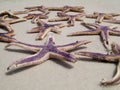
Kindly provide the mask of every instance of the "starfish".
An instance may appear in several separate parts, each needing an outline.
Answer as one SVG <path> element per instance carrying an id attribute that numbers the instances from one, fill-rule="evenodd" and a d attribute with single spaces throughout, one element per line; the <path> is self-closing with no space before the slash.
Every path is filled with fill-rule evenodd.
<path id="1" fill-rule="evenodd" d="M 32 19 L 32 21 L 30 22 L 34 23 L 38 22 L 39 19 L 47 19 L 49 17 L 44 14 L 39 14 L 41 13 L 37 14 L 29 14 L 23 18 L 30 19 Z"/>
<path id="2" fill-rule="evenodd" d="M 96 35 L 100 34 L 101 37 L 104 45 L 108 50 L 109 52 L 109 45 L 110 47 L 109 42 L 109 34 L 112 35 L 120 35 L 120 31 L 118 30 L 114 30 L 118 27 L 111 26 L 113 27 L 107 26 L 103 26 L 98 24 L 86 23 L 82 23 L 82 25 L 87 26 L 85 27 L 90 28 L 89 31 L 80 31 L 69 34 L 68 36 L 73 36 L 86 35 Z M 96 28 L 93 28 L 94 27 Z"/>
<path id="3" fill-rule="evenodd" d="M 28 9 L 30 11 L 42 11 L 43 13 L 47 13 L 45 12 L 49 13 L 49 11 L 62 11 L 64 13 L 71 11 L 74 12 L 83 12 L 84 10 L 83 11 L 84 7 L 80 6 L 67 6 L 67 5 L 63 7 L 46 7 L 41 5 L 41 6 L 25 7 L 27 8 L 24 9 Z"/>
<path id="4" fill-rule="evenodd" d="M 94 12 L 93 15 L 86 15 L 87 18 L 96 18 L 96 22 L 95 20 L 96 23 L 101 23 L 104 19 L 107 20 L 113 19 L 113 17 L 118 16 L 120 15 L 120 14 L 112 13 L 102 13 Z"/>
<path id="5" fill-rule="evenodd" d="M 26 19 L 20 18 L 16 19 L 6 20 L 7 17 L 8 19 L 8 15 L 4 15 L 0 17 L 0 26 L 4 27 L 10 32 L 14 32 L 13 28 L 9 25 L 12 24 L 20 22 L 25 21 L 26 21 Z M 11 17 L 12 17 L 12 16 L 11 15 Z"/>
<path id="6" fill-rule="evenodd" d="M 102 81 L 101 84 L 104 85 L 112 85 L 120 83 L 120 46 L 118 44 L 112 43 L 111 48 L 112 46 L 112 50 L 114 54 L 111 55 L 98 53 L 88 52 L 82 52 L 76 53 L 76 54 L 89 57 L 94 59 L 97 60 L 101 61 L 114 62 L 112 63 L 116 62 L 118 63 L 117 66 L 117 71 L 113 78 L 111 79 L 113 80 L 106 81 Z"/>
<path id="7" fill-rule="evenodd" d="M 74 26 L 74 22 L 77 21 L 83 21 L 81 19 L 84 15 L 85 17 L 85 13 L 82 13 L 74 15 L 70 15 L 63 13 L 58 13 L 58 16 L 61 18 L 59 18 L 48 20 L 50 22 L 62 21 L 66 21 L 67 19 L 68 23 L 67 21 L 68 25 L 69 26 Z"/>
<path id="8" fill-rule="evenodd" d="M 46 43 L 44 44 L 46 45 L 32 45 L 20 42 L 14 41 L 16 42 L 9 43 L 6 47 L 6 48 L 12 45 L 18 46 L 26 49 L 30 51 L 32 51 L 36 53 L 33 55 L 31 55 L 25 58 L 21 59 L 20 60 L 15 62 L 8 67 L 8 70 L 12 70 L 23 67 L 34 65 L 40 64 L 46 61 L 51 58 L 58 59 L 71 62 L 76 62 L 77 59 L 76 58 L 73 54 L 68 53 L 68 51 L 74 50 L 75 49 L 82 45 L 89 43 L 91 42 L 89 41 L 76 41 L 76 42 L 64 45 L 55 45 L 55 44 L 54 40 L 52 36 L 49 36 L 49 37 Z"/>
<path id="9" fill-rule="evenodd" d="M 13 42 L 15 39 L 11 37 L 15 34 L 13 33 L 0 33 L 0 41 L 5 42 Z"/>
<path id="10" fill-rule="evenodd" d="M 63 27 L 66 26 L 60 23 L 61 24 L 48 24 L 40 20 L 37 22 L 38 26 L 38 27 L 33 28 L 32 30 L 28 31 L 28 33 L 38 33 L 37 38 L 36 36 L 36 40 L 42 39 L 46 37 L 44 36 L 48 35 L 46 34 L 50 32 L 60 33 L 60 31 L 56 29 L 58 29 Z"/>

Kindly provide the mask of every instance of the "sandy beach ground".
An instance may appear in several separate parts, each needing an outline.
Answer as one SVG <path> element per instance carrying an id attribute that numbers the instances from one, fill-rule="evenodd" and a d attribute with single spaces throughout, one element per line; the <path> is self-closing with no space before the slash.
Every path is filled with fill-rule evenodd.
<path id="1" fill-rule="evenodd" d="M 114 74 L 114 73 L 116 69 L 116 65 L 113 63 L 108 63 L 98 62 L 83 60 L 79 60 L 75 63 L 71 63 L 65 64 L 64 62 L 53 59 L 51 59 L 44 63 L 33 67 L 24 69 L 25 70 L 20 70 L 10 74 L 7 74 L 7 68 L 10 64 L 19 59 L 28 56 L 32 54 L 32 53 L 26 51 L 18 47 L 13 46 L 10 48 L 16 49 L 16 51 L 10 51 L 4 50 L 4 47 L 8 44 L 0 42 L 0 90 L 119 90 L 120 88 L 120 83 L 119 85 L 104 87 L 105 86 L 100 86 L 100 82 L 104 79 L 106 80 L 110 80 Z M 24 10 L 24 7 L 43 5 L 46 6 L 62 6 L 66 5 L 77 6 L 84 6 L 85 8 L 86 13 L 90 14 L 94 12 L 95 11 L 99 12 L 112 13 L 112 12 L 116 13 L 120 13 L 120 0 L 0 0 L 0 11 L 9 10 Z M 93 42 L 91 43 L 81 47 L 85 47 L 87 48 L 82 48 L 74 52 L 83 51 L 88 51 L 102 53 L 106 53 L 106 51 L 98 35 L 90 36 L 85 36 L 69 37 L 65 36 L 72 32 L 79 31 L 83 31 L 88 29 L 79 24 L 81 23 L 76 21 L 74 27 L 65 27 L 61 29 L 62 33 L 60 35 L 56 34 L 53 33 L 54 36 L 56 41 L 56 44 L 60 45 L 82 40 L 89 40 Z M 16 34 L 14 37 L 19 40 L 27 43 L 39 45 L 43 45 L 46 40 L 48 36 L 43 40 L 37 41 L 35 41 L 36 35 L 38 34 L 27 34 L 26 32 L 34 27 L 36 27 L 36 24 L 31 24 L 29 19 L 28 21 L 20 23 L 14 24 L 12 26 L 14 29 Z M 120 37 L 118 36 L 110 36 L 110 42 L 117 42 L 120 46 Z M 49 15 L 49 19 L 57 17 L 56 12 L 51 12 Z M 120 30 L 120 24 L 102 23 L 102 25 L 114 25 L 118 26 L 118 30 Z M 96 19 L 92 19 L 84 18 L 85 22 L 88 22 L 93 23 Z M 0 32 L 5 32 L 4 30 L 0 28 Z M 66 24 L 66 20 L 65 22 L 57 22 L 58 23 L 62 23 Z M 48 19 L 47 19 L 42 20 L 47 22 Z M 20 15 L 20 17 L 24 16 L 26 15 Z M 120 19 L 120 17 L 117 18 Z"/>

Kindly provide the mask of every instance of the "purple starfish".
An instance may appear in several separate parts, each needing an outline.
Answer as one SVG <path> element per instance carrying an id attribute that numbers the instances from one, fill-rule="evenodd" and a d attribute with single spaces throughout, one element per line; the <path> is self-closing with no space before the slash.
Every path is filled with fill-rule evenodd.
<path id="1" fill-rule="evenodd" d="M 69 34 L 68 36 L 73 36 L 86 35 L 96 35 L 100 34 L 101 37 L 103 41 L 104 46 L 109 50 L 109 45 L 110 47 L 109 42 L 109 34 L 112 35 L 120 35 L 120 31 L 116 30 L 115 31 L 116 27 L 103 26 L 98 24 L 86 23 L 82 23 L 82 25 L 87 26 L 85 27 L 90 28 L 89 31 L 80 31 Z M 93 28 L 94 27 L 96 28 Z"/>
<path id="2" fill-rule="evenodd" d="M 120 14 L 112 13 L 101 13 L 95 12 L 91 15 L 86 15 L 87 18 L 96 18 L 96 22 L 95 20 L 96 23 L 101 23 L 104 19 L 107 20 L 113 19 L 113 17 L 118 16 L 120 15 Z"/>
<path id="3" fill-rule="evenodd" d="M 30 22 L 34 23 L 38 22 L 39 19 L 47 19 L 49 17 L 45 15 L 47 14 L 38 13 L 40 14 L 31 14 L 33 13 L 29 14 L 23 18 L 30 19 L 32 19 L 32 21 Z"/>
<path id="4" fill-rule="evenodd" d="M 26 21 L 26 19 L 20 18 L 19 18 L 16 16 L 12 16 L 8 14 L 6 14 L 0 17 L 0 26 L 4 27 L 10 32 L 14 32 L 14 31 L 10 25 L 11 24 L 18 23 L 19 22 Z M 13 19 L 9 20 L 7 20 L 5 19 L 9 17 Z M 0 15 L 1 15 L 1 14 L 0 13 Z"/>
<path id="5" fill-rule="evenodd" d="M 115 75 L 112 80 L 106 81 L 101 82 L 102 85 L 111 85 L 120 83 L 120 46 L 118 46 L 118 44 L 113 43 L 112 46 L 112 50 L 114 54 L 111 55 L 98 53 L 88 52 L 83 52 L 75 53 L 83 56 L 85 56 L 90 57 L 96 60 L 102 61 L 101 60 L 103 61 L 112 62 L 118 62 L 117 67 L 117 71 Z"/>
<path id="6" fill-rule="evenodd" d="M 85 13 L 82 13 L 74 15 L 70 15 L 63 13 L 59 12 L 58 15 L 60 18 L 58 18 L 47 20 L 50 22 L 64 21 L 68 21 L 67 24 L 68 22 L 68 26 L 74 26 L 74 22 L 77 21 L 82 21 L 82 19 L 81 18 L 85 16 Z"/>
<path id="7" fill-rule="evenodd" d="M 15 41 L 15 39 L 11 37 L 15 34 L 13 33 L 0 33 L 0 41 L 5 42 L 10 42 Z"/>
<path id="8" fill-rule="evenodd" d="M 51 32 L 60 33 L 60 31 L 56 29 L 58 29 L 63 27 L 66 26 L 60 23 L 61 24 L 48 24 L 40 20 L 37 22 L 38 26 L 38 27 L 33 28 L 32 30 L 28 31 L 28 33 L 38 33 L 37 38 L 36 37 L 37 41 L 39 39 L 43 39 L 47 34 L 47 33 Z"/>
<path id="9" fill-rule="evenodd" d="M 27 57 L 15 62 L 7 68 L 9 69 L 7 70 L 11 70 L 23 67 L 34 65 L 36 65 L 44 62 L 50 58 L 53 58 L 67 61 L 74 62 L 76 61 L 76 57 L 72 54 L 68 53 L 68 51 L 73 50 L 77 48 L 82 45 L 89 43 L 91 42 L 89 41 L 76 41 L 76 42 L 64 45 L 55 45 L 55 43 L 53 37 L 50 36 L 48 39 L 48 41 L 44 44 L 46 45 L 32 45 L 19 42 L 16 41 L 11 43 L 6 46 L 6 48 L 12 45 L 18 46 L 26 49 L 30 51 L 36 52 L 34 53 L 36 54 Z"/>

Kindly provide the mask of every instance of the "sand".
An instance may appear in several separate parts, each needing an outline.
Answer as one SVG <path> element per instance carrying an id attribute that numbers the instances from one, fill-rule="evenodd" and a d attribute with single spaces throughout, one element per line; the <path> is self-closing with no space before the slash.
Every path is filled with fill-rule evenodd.
<path id="1" fill-rule="evenodd" d="M 18 47 L 12 46 L 13 50 L 14 51 L 10 51 L 4 50 L 4 47 L 8 44 L 6 43 L 0 43 L 0 90 L 118 90 L 120 89 L 120 85 L 111 86 L 107 87 L 100 86 L 100 81 L 102 81 L 102 79 L 109 80 L 112 78 L 116 69 L 116 65 L 112 63 L 106 63 L 90 61 L 80 59 L 75 63 L 70 63 L 66 64 L 63 62 L 53 59 L 51 59 L 44 63 L 43 64 L 17 71 L 13 73 L 9 74 L 7 74 L 7 67 L 13 62 L 20 59 L 21 58 L 31 55 L 32 53 L 26 51 Z M 120 8 L 119 5 L 120 4 L 120 0 L 0 0 L 0 11 L 5 10 L 24 10 L 24 7 L 29 6 L 45 5 L 46 6 L 62 6 L 66 5 L 79 6 L 84 6 L 87 13 L 93 13 L 94 11 L 112 13 L 110 12 L 119 13 Z M 86 28 L 80 25 L 80 22 L 75 22 L 75 26 L 73 27 L 66 27 L 61 29 L 62 33 L 59 35 L 53 33 L 54 36 L 56 40 L 56 44 L 60 45 L 70 43 L 79 40 L 89 40 L 93 42 L 89 44 L 81 47 L 85 47 L 87 48 L 82 48 L 76 51 L 76 52 L 81 51 L 89 51 L 102 53 L 106 53 L 106 51 L 100 40 L 100 39 L 99 35 L 89 36 L 67 37 L 66 35 L 72 32 L 78 31 L 82 31 L 87 30 Z M 35 41 L 35 39 L 37 34 L 26 34 L 27 31 L 34 27 L 36 27 L 36 24 L 31 24 L 30 21 L 26 21 L 28 22 L 24 22 L 12 25 L 14 29 L 16 34 L 15 38 L 19 40 L 27 43 L 40 45 L 45 43 L 47 36 L 44 40 L 40 41 Z M 116 42 L 120 45 L 120 37 L 116 36 L 110 36 L 110 41 L 112 42 Z M 55 12 L 51 12 L 50 14 L 50 18 L 53 18 L 57 17 Z M 118 30 L 120 30 L 120 25 L 116 24 L 103 23 L 101 24 L 108 25 L 114 25 L 118 26 Z M 85 22 L 89 22 L 93 23 L 95 19 L 85 19 L 84 18 Z M 5 32 L 4 30 L 0 29 L 1 32 Z M 67 23 L 65 22 L 60 22 L 65 24 Z M 20 17 L 22 16 L 21 14 Z M 43 20 L 46 21 L 48 20 Z"/>

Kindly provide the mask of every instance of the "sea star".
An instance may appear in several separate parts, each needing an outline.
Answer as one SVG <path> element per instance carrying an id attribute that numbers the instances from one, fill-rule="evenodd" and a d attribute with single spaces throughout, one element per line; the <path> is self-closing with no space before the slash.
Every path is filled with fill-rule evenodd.
<path id="1" fill-rule="evenodd" d="M 68 23 L 67 21 L 68 25 L 69 26 L 74 26 L 74 22 L 77 21 L 82 21 L 81 18 L 85 16 L 85 13 L 82 13 L 74 15 L 70 15 L 63 13 L 59 12 L 58 15 L 60 18 L 53 19 L 47 20 L 50 22 L 64 21 L 66 21 L 67 19 Z"/>
<path id="2" fill-rule="evenodd" d="M 64 45 L 55 45 L 55 44 L 54 40 L 52 36 L 50 36 L 45 44 L 46 45 L 33 45 L 27 44 L 20 42 L 14 41 L 16 42 L 9 43 L 6 47 L 6 48 L 12 45 L 18 46 L 26 49 L 30 51 L 36 52 L 34 53 L 36 54 L 27 57 L 15 62 L 7 68 L 9 69 L 7 70 L 11 70 L 19 68 L 28 66 L 35 65 L 42 63 L 51 58 L 63 60 L 67 61 L 74 62 L 77 60 L 75 56 L 72 54 L 71 54 L 67 52 L 75 49 L 82 45 L 89 43 L 91 42 L 89 41 L 85 41 L 87 40 L 81 41 L 76 41 L 76 42 Z"/>
<path id="3" fill-rule="evenodd" d="M 9 32 L 14 32 L 13 28 L 9 25 L 12 24 L 20 22 L 25 21 L 27 20 L 25 19 L 21 18 L 13 19 L 17 17 L 15 17 L 10 15 L 11 16 L 7 15 L 4 15 L 0 17 L 0 25 L 1 27 L 5 27 Z M 13 18 L 11 20 L 7 20 L 5 19 L 9 17 Z"/>
<path id="4" fill-rule="evenodd" d="M 0 41 L 5 42 L 11 42 L 15 40 L 15 39 L 11 37 L 15 34 L 13 33 L 0 33 Z"/>
<path id="5" fill-rule="evenodd" d="M 96 23 L 101 23 L 104 19 L 107 20 L 113 19 L 113 17 L 118 16 L 120 15 L 120 14 L 112 13 L 101 13 L 95 12 L 91 15 L 86 15 L 87 18 L 96 18 L 96 22 L 95 20 Z"/>
<path id="6" fill-rule="evenodd" d="M 112 43 L 111 47 L 112 45 L 112 50 L 114 54 L 111 55 L 98 53 L 88 52 L 80 52 L 75 54 L 80 55 L 90 57 L 96 60 L 102 61 L 101 60 L 103 61 L 112 62 L 117 62 L 118 63 L 117 66 L 117 71 L 112 80 L 106 81 L 102 81 L 101 84 L 104 85 L 111 85 L 120 83 L 120 46 L 118 44 Z"/>
<path id="7" fill-rule="evenodd" d="M 116 27 L 104 26 L 98 24 L 86 23 L 83 22 L 82 25 L 87 26 L 85 27 L 90 28 L 89 31 L 80 31 L 69 34 L 68 36 L 73 36 L 86 35 L 96 35 L 100 34 L 101 37 L 103 41 L 104 46 L 108 49 L 109 52 L 109 48 L 110 44 L 109 46 L 110 42 L 109 44 L 109 38 L 108 38 L 110 33 L 110 35 L 120 35 L 120 31 L 116 30 L 115 31 Z M 96 28 L 93 28 L 94 27 Z"/>
<path id="8" fill-rule="evenodd" d="M 60 23 L 61 24 L 48 24 L 40 20 L 37 22 L 38 26 L 38 27 L 33 28 L 32 30 L 28 31 L 28 33 L 38 33 L 37 38 L 36 36 L 36 40 L 43 39 L 47 34 L 47 33 L 51 32 L 60 33 L 60 31 L 56 29 L 58 29 L 63 27 L 66 26 Z"/>
<path id="9" fill-rule="evenodd" d="M 67 5 L 63 7 L 46 7 L 41 5 L 41 6 L 25 7 L 27 8 L 24 9 L 27 9 L 31 11 L 41 11 L 45 13 L 47 13 L 45 12 L 49 13 L 49 11 L 62 11 L 64 13 L 71 11 L 72 12 L 83 12 L 84 10 L 83 11 L 84 7 L 80 6 L 67 6 Z"/>
<path id="10" fill-rule="evenodd" d="M 33 13 L 29 14 L 23 18 L 30 19 L 32 19 L 32 21 L 30 22 L 34 23 L 38 22 L 39 19 L 47 19 L 49 17 L 44 14 L 38 13 L 40 14 L 31 14 Z"/>

